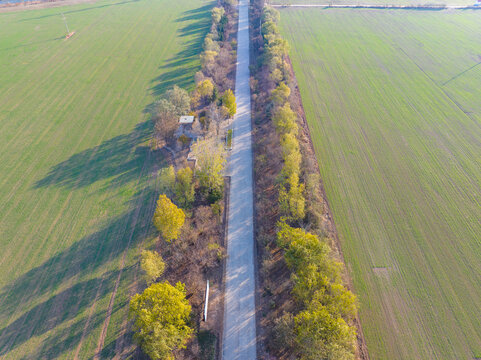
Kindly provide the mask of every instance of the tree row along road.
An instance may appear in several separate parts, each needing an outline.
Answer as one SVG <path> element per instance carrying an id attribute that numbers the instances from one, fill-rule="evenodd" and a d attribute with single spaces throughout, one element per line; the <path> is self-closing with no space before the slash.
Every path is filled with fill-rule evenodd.
<path id="1" fill-rule="evenodd" d="M 256 358 L 255 284 L 254 255 L 253 210 L 253 182 L 251 108 L 249 80 L 249 37 L 248 0 L 239 0 L 239 12 L 236 81 L 235 93 L 237 104 L 237 112 L 234 122 L 234 128 L 233 147 L 229 162 L 229 173 L 231 180 L 228 225 L 226 272 L 223 347 L 223 360 L 239 359 L 248 360 Z"/>

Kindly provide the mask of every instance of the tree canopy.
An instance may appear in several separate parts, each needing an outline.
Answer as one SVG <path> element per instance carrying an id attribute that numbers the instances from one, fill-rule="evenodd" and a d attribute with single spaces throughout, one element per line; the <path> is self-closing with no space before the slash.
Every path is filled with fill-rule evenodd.
<path id="1" fill-rule="evenodd" d="M 230 116 L 233 117 L 236 113 L 236 101 L 235 96 L 231 89 L 227 89 L 224 93 L 222 97 L 222 105 L 226 107 L 228 110 Z"/>
<path id="2" fill-rule="evenodd" d="M 185 297 L 185 286 L 179 282 L 175 287 L 166 282 L 156 283 L 145 289 L 143 293 L 134 295 L 130 302 L 130 315 L 134 320 L 134 339 L 141 347 L 144 352 L 152 359 L 174 359 L 172 351 L 178 348 L 184 348 L 193 331 L 188 325 L 189 318 L 191 313 L 191 307 Z"/>
<path id="3" fill-rule="evenodd" d="M 183 225 L 185 220 L 185 216 L 184 212 L 175 205 L 165 194 L 161 194 L 158 199 L 155 214 L 154 212 L 153 222 L 155 226 L 165 240 L 169 242 L 178 238 L 181 229 Z"/>
<path id="4" fill-rule="evenodd" d="M 161 256 L 156 251 L 143 250 L 141 254 L 141 267 L 144 273 L 146 281 L 149 284 L 154 281 L 162 275 L 165 269 L 165 264 Z"/>
<path id="5" fill-rule="evenodd" d="M 195 195 L 195 187 L 193 181 L 193 172 L 190 167 L 186 167 L 177 171 L 177 180 L 175 186 L 176 202 L 182 207 L 186 208 L 190 208 L 194 201 Z"/>
<path id="6" fill-rule="evenodd" d="M 191 148 L 197 159 L 197 174 L 201 188 L 208 192 L 219 190 L 223 188 L 223 176 L 226 160 L 225 150 L 221 144 L 216 143 L 215 139 L 203 139 L 195 142 Z"/>

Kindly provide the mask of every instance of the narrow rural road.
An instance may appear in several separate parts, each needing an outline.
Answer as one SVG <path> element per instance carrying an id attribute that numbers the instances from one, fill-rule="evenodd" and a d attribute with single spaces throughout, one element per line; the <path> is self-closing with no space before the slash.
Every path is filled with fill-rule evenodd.
<path id="1" fill-rule="evenodd" d="M 251 110 L 249 79 L 249 35 L 248 0 L 239 0 L 239 20 L 238 35 L 236 85 L 235 93 L 237 104 L 237 112 L 234 122 L 234 130 L 233 147 L 229 162 L 229 170 L 231 178 L 227 248 L 224 324 L 223 347 L 223 360 L 235 359 L 250 360 L 256 359 L 255 285 L 254 251 L 253 210 L 253 182 Z"/>

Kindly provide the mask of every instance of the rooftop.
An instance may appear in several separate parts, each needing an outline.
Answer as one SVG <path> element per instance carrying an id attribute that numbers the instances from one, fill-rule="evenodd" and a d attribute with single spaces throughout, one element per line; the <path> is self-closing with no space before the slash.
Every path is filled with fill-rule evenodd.
<path id="1" fill-rule="evenodd" d="M 192 124 L 194 121 L 194 116 L 181 116 L 179 119 L 179 124 Z"/>

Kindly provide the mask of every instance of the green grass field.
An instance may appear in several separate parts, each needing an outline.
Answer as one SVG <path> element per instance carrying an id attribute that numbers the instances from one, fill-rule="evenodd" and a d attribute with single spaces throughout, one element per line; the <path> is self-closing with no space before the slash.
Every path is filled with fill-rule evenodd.
<path id="1" fill-rule="evenodd" d="M 408 5 L 412 6 L 431 5 L 447 5 L 470 6 L 475 4 L 477 0 L 269 0 L 269 4 L 287 4 L 291 5 L 298 4 L 317 4 L 326 5 L 330 4 L 337 5 L 342 5 L 351 4 L 356 5 L 361 4 L 366 5 Z"/>
<path id="2" fill-rule="evenodd" d="M 151 219 L 155 197 L 155 175 L 162 157 L 149 151 L 150 124 L 148 109 L 156 96 L 175 83 L 188 88 L 193 86 L 193 76 L 200 66 L 198 57 L 203 39 L 209 27 L 212 2 L 199 0 L 120 0 L 97 2 L 73 6 L 0 14 L 0 222 L 0 359 L 93 359 L 99 347 L 99 358 L 111 359 L 116 354 L 126 358 L 132 351 L 127 315 L 128 299 L 136 290 L 138 259 L 141 249 L 152 245 Z M 77 33 L 66 42 L 61 12 L 67 18 L 69 27 Z"/>
<path id="3" fill-rule="evenodd" d="M 471 359 L 481 357 L 481 94 L 481 13 L 470 11 L 384 11 L 339 9 L 325 10 L 281 10 L 282 29 L 291 46 L 291 54 L 328 197 L 339 233 L 348 268 L 361 303 L 361 319 L 371 359 Z"/>

